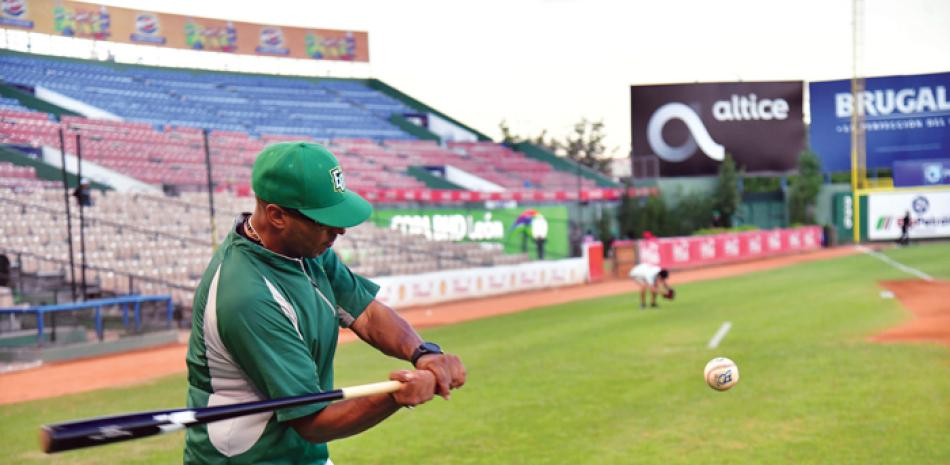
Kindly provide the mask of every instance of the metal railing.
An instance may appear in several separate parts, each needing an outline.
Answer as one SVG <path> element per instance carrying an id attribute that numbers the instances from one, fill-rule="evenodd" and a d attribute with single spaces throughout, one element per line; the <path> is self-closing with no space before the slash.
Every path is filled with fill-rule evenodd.
<path id="1" fill-rule="evenodd" d="M 141 304 L 147 302 L 166 302 L 166 321 L 168 329 L 174 328 L 173 309 L 173 303 L 170 295 L 146 295 L 142 296 L 131 296 L 91 300 L 82 302 L 21 308 L 0 308 L 0 315 L 13 315 L 18 316 L 28 314 L 36 315 L 37 337 L 37 345 L 42 346 L 44 342 L 45 322 L 45 315 L 61 312 L 73 312 L 79 310 L 94 309 L 95 331 L 100 342 L 104 341 L 104 330 L 102 310 L 103 306 L 110 306 L 114 305 L 121 306 L 123 313 L 123 326 L 129 328 L 129 314 L 131 310 L 135 325 L 134 330 L 135 334 L 141 332 Z"/>
<path id="2" fill-rule="evenodd" d="M 170 288 L 192 292 L 196 289 L 193 287 L 179 284 L 158 278 L 150 277 L 116 269 L 87 264 L 86 269 L 105 272 L 111 272 L 117 275 L 128 277 L 129 289 L 129 294 L 134 294 L 134 281 L 137 280 L 156 284 Z M 0 254 L 16 257 L 16 261 L 11 263 L 11 265 L 15 264 L 22 274 L 22 268 L 23 262 L 22 257 L 26 256 L 40 261 L 44 261 L 68 267 L 69 261 L 49 257 L 25 251 L 13 249 L 5 247 L 0 247 Z"/>

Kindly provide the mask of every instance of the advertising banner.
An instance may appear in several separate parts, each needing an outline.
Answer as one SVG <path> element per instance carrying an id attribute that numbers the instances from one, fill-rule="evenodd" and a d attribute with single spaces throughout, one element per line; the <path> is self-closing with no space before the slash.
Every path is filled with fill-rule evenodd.
<path id="1" fill-rule="evenodd" d="M 568 209 L 563 206 L 545 206 L 526 208 L 478 209 L 451 209 L 437 208 L 415 209 L 376 209 L 370 220 L 378 226 L 407 234 L 423 236 L 432 241 L 475 242 L 490 242 L 500 244 L 506 253 L 527 253 L 534 258 L 539 258 L 539 246 L 545 259 L 558 259 L 570 256 L 568 237 Z"/>
<path id="2" fill-rule="evenodd" d="M 893 183 L 895 187 L 904 187 L 938 185 L 950 185 L 950 159 L 933 159 L 931 160 L 914 160 L 898 161 L 894 162 L 893 173 Z"/>
<path id="3" fill-rule="evenodd" d="M 667 269 L 683 269 L 772 256 L 793 252 L 818 249 L 822 243 L 822 229 L 816 226 L 788 229 L 780 229 L 688 237 L 664 238 L 638 241 L 638 255 L 641 263 L 650 263 Z"/>
<path id="4" fill-rule="evenodd" d="M 803 83 L 799 81 L 781 82 L 746 82 L 631 86 L 632 144 L 634 157 L 644 158 L 657 157 L 661 176 L 714 175 L 727 152 L 747 173 L 774 173 L 794 170 L 805 143 L 805 130 L 802 112 Z"/>
<path id="5" fill-rule="evenodd" d="M 377 277 L 372 280 L 381 286 L 376 298 L 390 306 L 399 309 L 419 305 L 431 304 L 539 289 L 581 284 L 588 280 L 587 263 L 580 258 L 552 261 L 539 261 L 514 265 L 450 270 L 414 275 Z"/>
<path id="6" fill-rule="evenodd" d="M 33 29 L 36 23 L 34 19 L 34 9 L 30 7 L 26 0 L 4 0 L 0 9 L 0 27 L 9 28 L 17 28 L 29 30 Z"/>
<path id="7" fill-rule="evenodd" d="M 0 27 L 21 29 L 53 35 L 123 43 L 251 55 L 288 57 L 292 58 L 369 62 L 368 37 L 366 32 L 289 27 L 194 17 L 62 0 L 4 0 L 0 16 Z"/>
<path id="8" fill-rule="evenodd" d="M 839 192 L 832 195 L 832 215 L 833 225 L 835 229 L 836 239 L 838 243 L 848 243 L 853 242 L 854 222 L 854 206 L 852 192 Z"/>
<path id="9" fill-rule="evenodd" d="M 864 91 L 855 99 L 851 93 L 851 80 L 816 82 L 809 83 L 811 120 L 810 129 L 810 145 L 821 159 L 824 172 L 851 170 L 851 113 L 856 108 L 864 117 L 867 168 L 891 168 L 893 163 L 898 160 L 944 158 L 950 153 L 950 73 L 866 78 Z"/>
<path id="10" fill-rule="evenodd" d="M 443 189 L 380 189 L 376 190 L 360 189 L 352 189 L 373 203 L 412 202 L 434 203 L 459 202 L 506 201 L 525 202 L 544 202 L 620 200 L 625 194 L 631 197 L 643 197 L 656 195 L 658 191 L 655 187 L 640 187 L 636 188 L 593 188 L 567 191 L 559 190 L 509 190 L 497 192 L 489 192 Z"/>
<path id="11" fill-rule="evenodd" d="M 931 238 L 950 237 L 950 191 L 919 191 L 917 192 L 900 192 L 878 193 L 868 195 L 867 231 L 869 240 L 894 240 L 900 237 L 903 220 L 906 214 L 910 213 L 911 223 L 908 231 L 910 238 Z"/>

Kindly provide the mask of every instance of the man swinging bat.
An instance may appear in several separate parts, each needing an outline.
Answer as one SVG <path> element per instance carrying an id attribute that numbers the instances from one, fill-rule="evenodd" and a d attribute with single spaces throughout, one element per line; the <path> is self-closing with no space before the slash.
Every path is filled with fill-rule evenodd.
<path id="1" fill-rule="evenodd" d="M 466 372 L 458 356 L 444 353 L 437 344 L 423 341 L 406 321 L 390 308 L 374 298 L 380 286 L 350 270 L 331 249 L 336 238 L 370 217 L 372 206 L 358 194 L 346 189 L 343 170 L 333 154 L 320 145 L 303 142 L 287 142 L 268 146 L 258 156 L 252 169 L 252 185 L 257 201 L 254 213 L 239 215 L 230 234 L 212 258 L 195 295 L 193 326 L 187 359 L 189 384 L 188 407 L 202 407 L 298 395 L 333 389 L 333 361 L 340 326 L 351 328 L 360 338 L 387 355 L 411 362 L 414 369 L 391 372 L 390 379 L 403 383 L 399 391 L 325 404 L 310 404 L 187 428 L 184 458 L 185 464 L 330 464 L 327 442 L 362 432 L 396 412 L 401 407 L 422 404 L 436 395 L 449 399 L 450 390 L 463 386 Z"/>
<path id="2" fill-rule="evenodd" d="M 363 432 L 403 408 L 423 404 L 437 395 L 446 399 L 466 382 L 466 370 L 459 357 L 445 352 L 435 343 L 423 341 L 413 328 L 391 308 L 374 298 L 380 286 L 350 270 L 332 250 L 333 242 L 349 228 L 366 221 L 373 209 L 360 195 L 346 189 L 343 171 L 334 155 L 320 145 L 303 142 L 290 142 L 270 145 L 257 156 L 252 172 L 252 186 L 256 196 L 256 210 L 239 216 L 226 240 L 218 247 L 196 290 L 188 355 L 188 408 L 105 417 L 44 426 L 40 441 L 45 452 L 57 452 L 186 429 L 184 464 L 283 464 L 332 465 L 326 443 Z M 341 326 L 350 328 L 357 336 L 383 353 L 410 362 L 413 369 L 393 371 L 386 382 L 334 390 L 333 362 Z"/>

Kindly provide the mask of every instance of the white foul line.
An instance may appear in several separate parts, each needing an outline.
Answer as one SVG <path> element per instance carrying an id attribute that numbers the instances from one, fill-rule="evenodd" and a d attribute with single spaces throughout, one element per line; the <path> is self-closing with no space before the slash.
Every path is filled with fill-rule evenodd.
<path id="1" fill-rule="evenodd" d="M 708 347 L 712 349 L 718 347 L 719 344 L 731 328 L 731 322 L 726 321 L 722 325 L 713 337 L 709 342 Z"/>
<path id="2" fill-rule="evenodd" d="M 934 281 L 932 277 L 923 272 L 900 263 L 882 254 L 863 246 L 857 245 L 856 249 L 864 253 L 875 257 L 896 268 L 909 274 L 912 274 L 926 281 L 930 282 Z"/>

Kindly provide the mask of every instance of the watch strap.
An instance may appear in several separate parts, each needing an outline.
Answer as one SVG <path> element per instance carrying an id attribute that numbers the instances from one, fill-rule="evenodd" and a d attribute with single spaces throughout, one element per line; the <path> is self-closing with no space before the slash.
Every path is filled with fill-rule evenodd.
<path id="1" fill-rule="evenodd" d="M 412 355 L 410 360 L 413 366 L 415 366 L 417 362 L 422 356 L 430 354 L 439 354 L 443 353 L 440 347 L 433 343 L 428 342 L 424 342 L 417 347 L 414 351 Z"/>

